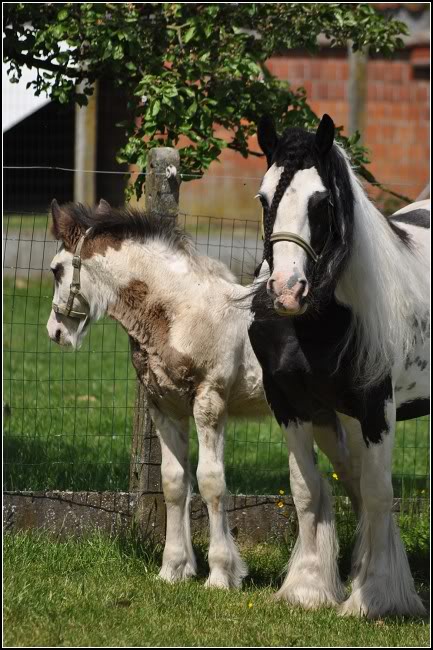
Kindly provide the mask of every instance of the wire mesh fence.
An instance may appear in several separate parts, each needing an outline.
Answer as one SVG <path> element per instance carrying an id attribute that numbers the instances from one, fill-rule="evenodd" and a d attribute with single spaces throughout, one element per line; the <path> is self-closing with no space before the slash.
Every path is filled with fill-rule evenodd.
<path id="1" fill-rule="evenodd" d="M 57 242 L 51 237 L 47 215 L 7 212 L 4 217 L 4 447 L 5 457 L 4 488 L 10 490 L 128 490 L 130 456 L 136 379 L 130 360 L 128 337 L 119 325 L 107 319 L 93 324 L 80 350 L 74 352 L 62 349 L 49 341 L 46 330 L 53 290 L 49 265 L 57 249 Z M 277 494 L 281 491 L 288 492 L 288 467 L 286 446 L 278 427 L 271 417 L 261 421 L 230 420 L 227 427 L 225 460 L 228 488 L 232 493 Z M 255 220 L 216 217 L 180 212 L 179 222 L 193 238 L 199 251 L 227 263 L 241 283 L 248 283 L 262 255 L 262 247 L 259 222 Z M 429 417 L 398 423 L 394 456 L 394 490 L 397 497 L 428 497 Z M 318 461 L 322 470 L 330 476 L 336 493 L 340 493 L 338 479 L 326 459 L 319 454 Z M 197 459 L 196 436 L 191 421 L 191 458 L 193 470 Z"/>

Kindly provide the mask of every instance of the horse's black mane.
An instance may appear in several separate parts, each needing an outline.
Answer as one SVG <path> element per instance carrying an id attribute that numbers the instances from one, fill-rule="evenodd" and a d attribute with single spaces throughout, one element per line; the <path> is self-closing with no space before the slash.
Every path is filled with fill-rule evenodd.
<path id="1" fill-rule="evenodd" d="M 113 208 L 107 204 L 93 209 L 80 203 L 69 203 L 61 207 L 77 225 L 86 230 L 90 228 L 89 238 L 103 234 L 109 234 L 118 239 L 132 238 L 141 241 L 145 241 L 149 239 L 160 239 L 175 249 L 179 249 L 190 252 L 192 248 L 192 241 L 187 233 L 177 225 L 175 217 L 162 213 L 155 213 L 130 207 Z"/>

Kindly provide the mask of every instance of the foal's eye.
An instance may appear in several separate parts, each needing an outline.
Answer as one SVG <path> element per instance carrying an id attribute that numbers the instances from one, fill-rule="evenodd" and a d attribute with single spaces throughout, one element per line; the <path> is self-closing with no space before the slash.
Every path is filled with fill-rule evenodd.
<path id="1" fill-rule="evenodd" d="M 62 276 L 64 271 L 64 268 L 62 264 L 58 264 L 53 268 L 51 268 L 54 278 L 57 281 L 55 282 L 60 282 Z"/>

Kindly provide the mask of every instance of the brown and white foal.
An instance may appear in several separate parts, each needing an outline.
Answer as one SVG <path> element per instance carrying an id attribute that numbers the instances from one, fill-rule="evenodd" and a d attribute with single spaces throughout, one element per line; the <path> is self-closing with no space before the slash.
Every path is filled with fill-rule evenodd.
<path id="1" fill-rule="evenodd" d="M 188 578 L 196 573 L 196 563 L 190 538 L 188 444 L 190 415 L 195 418 L 199 444 L 197 479 L 200 492 L 208 507 L 210 527 L 209 574 L 207 586 L 238 587 L 247 570 L 231 537 L 224 505 L 225 481 L 223 460 L 225 423 L 229 415 L 255 417 L 269 414 L 262 387 L 262 372 L 250 345 L 247 330 L 251 312 L 237 307 L 236 300 L 245 296 L 249 290 L 236 283 L 229 269 L 219 262 L 198 254 L 187 236 L 176 226 L 170 217 L 153 216 L 129 209 L 115 210 L 102 200 L 94 211 L 79 204 L 60 205 L 52 201 L 52 233 L 63 244 L 50 265 L 55 278 L 53 306 L 47 325 L 49 337 L 58 344 L 79 347 L 91 322 L 107 314 L 120 323 L 130 336 L 133 362 L 139 379 L 147 389 L 152 417 L 157 428 L 162 448 L 162 481 L 167 510 L 167 529 L 161 577 L 170 582 Z"/>

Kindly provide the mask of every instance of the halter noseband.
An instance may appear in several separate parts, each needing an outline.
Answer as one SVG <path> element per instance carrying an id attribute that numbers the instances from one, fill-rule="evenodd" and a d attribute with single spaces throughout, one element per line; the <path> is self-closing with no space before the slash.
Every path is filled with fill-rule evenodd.
<path id="1" fill-rule="evenodd" d="M 90 227 L 80 238 L 77 244 L 72 261 L 73 271 L 72 281 L 70 287 L 70 292 L 67 303 L 59 304 L 52 302 L 52 308 L 54 312 L 79 320 L 88 319 L 90 311 L 90 306 L 88 302 L 81 292 L 80 274 L 81 264 L 81 250 L 85 239 L 92 229 Z M 74 301 L 76 297 L 80 297 L 83 304 L 83 308 L 81 311 L 73 309 Z"/>
<path id="2" fill-rule="evenodd" d="M 270 237 L 270 242 L 273 243 L 284 241 L 292 242 L 298 245 L 305 250 L 306 253 L 310 256 L 314 263 L 317 263 L 319 256 L 315 252 L 309 243 L 300 236 L 294 233 L 282 231 L 281 232 L 273 233 Z"/>

